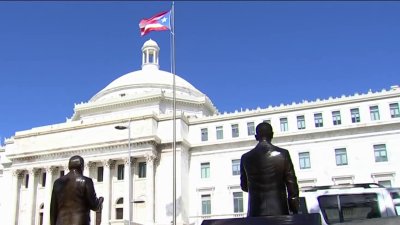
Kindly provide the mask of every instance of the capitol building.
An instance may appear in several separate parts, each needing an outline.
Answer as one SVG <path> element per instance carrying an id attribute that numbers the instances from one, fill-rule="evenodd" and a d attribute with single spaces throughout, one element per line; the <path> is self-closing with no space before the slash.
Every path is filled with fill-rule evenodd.
<path id="1" fill-rule="evenodd" d="M 240 110 L 230 113 L 219 113 L 207 95 L 176 74 L 176 203 L 177 225 L 200 225 L 204 219 L 213 218 L 244 217 L 247 211 L 247 194 L 240 189 L 240 156 L 257 144 L 254 137 L 256 124 L 265 121 L 272 125 L 275 133 L 274 144 L 289 150 L 301 188 L 313 186 L 374 182 L 389 187 L 400 187 L 400 87 L 395 85 L 377 92 L 368 91 L 347 96 L 340 96 L 249 110 Z M 128 224 L 130 214 L 134 225 L 164 225 L 171 224 L 173 213 L 173 111 L 173 74 L 159 69 L 159 46 L 155 41 L 149 40 L 142 46 L 142 69 L 119 77 L 97 93 L 89 101 L 74 105 L 74 114 L 64 122 L 17 132 L 0 146 L 0 216 L 2 225 L 49 225 L 49 208 L 53 182 L 68 171 L 68 159 L 74 155 L 81 155 L 85 160 L 84 174 L 92 178 L 98 195 L 105 198 L 102 213 L 91 212 L 92 225 L 101 220 L 101 225 L 117 225 Z"/>

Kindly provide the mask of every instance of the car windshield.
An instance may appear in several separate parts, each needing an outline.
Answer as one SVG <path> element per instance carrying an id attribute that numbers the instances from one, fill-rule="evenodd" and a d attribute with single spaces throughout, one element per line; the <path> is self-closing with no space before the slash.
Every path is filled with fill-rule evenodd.
<path id="1" fill-rule="evenodd" d="M 378 203 L 377 194 L 373 193 L 367 193 L 365 194 L 353 194 L 331 195 L 326 195 L 318 197 L 319 204 L 323 215 L 325 220 L 328 224 L 344 222 L 355 220 L 370 218 L 376 218 L 381 216 Z"/>

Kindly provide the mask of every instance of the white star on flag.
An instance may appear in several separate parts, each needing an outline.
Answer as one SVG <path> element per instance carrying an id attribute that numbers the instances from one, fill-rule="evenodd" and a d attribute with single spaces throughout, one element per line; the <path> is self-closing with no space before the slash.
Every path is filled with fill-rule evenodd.
<path id="1" fill-rule="evenodd" d="M 165 23 L 167 19 L 166 17 L 163 17 L 161 20 L 162 23 Z"/>

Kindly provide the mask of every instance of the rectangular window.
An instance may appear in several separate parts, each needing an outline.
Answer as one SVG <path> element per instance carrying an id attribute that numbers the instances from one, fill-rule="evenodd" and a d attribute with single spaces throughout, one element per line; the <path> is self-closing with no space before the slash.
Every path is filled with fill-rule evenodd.
<path id="1" fill-rule="evenodd" d="M 299 153 L 299 157 L 300 169 L 307 169 L 311 168 L 310 160 L 310 156 L 309 152 L 301 152 L 303 153 Z"/>
<path id="2" fill-rule="evenodd" d="M 400 115 L 399 104 L 397 103 L 393 103 L 391 104 L 390 105 L 390 110 L 391 118 L 396 118 L 400 117 Z"/>
<path id="3" fill-rule="evenodd" d="M 40 212 L 39 215 L 39 225 L 43 225 L 43 212 Z"/>
<path id="4" fill-rule="evenodd" d="M 341 125 L 341 116 L 340 111 L 333 111 L 332 113 L 333 125 Z"/>
<path id="5" fill-rule="evenodd" d="M 216 126 L 216 136 L 217 140 L 223 139 L 223 127 L 222 126 L 218 126 L 217 128 Z"/>
<path id="6" fill-rule="evenodd" d="M 347 155 L 346 148 L 338 148 L 340 149 L 335 149 L 336 164 L 337 166 L 348 165 Z"/>
<path id="7" fill-rule="evenodd" d="M 370 116 L 372 121 L 377 120 L 379 120 L 380 119 L 379 110 L 378 106 L 370 106 Z"/>
<path id="8" fill-rule="evenodd" d="M 29 174 L 25 174 L 25 188 L 28 188 L 29 182 Z"/>
<path id="9" fill-rule="evenodd" d="M 117 168 L 117 179 L 119 180 L 123 180 L 124 178 L 124 166 L 123 164 L 119 164 Z"/>
<path id="10" fill-rule="evenodd" d="M 305 123 L 305 119 L 304 115 L 300 116 L 297 116 L 297 126 L 299 130 L 304 129 L 306 128 Z"/>
<path id="11" fill-rule="evenodd" d="M 323 120 L 322 113 L 315 113 L 314 115 L 315 127 L 323 127 Z"/>
<path id="12" fill-rule="evenodd" d="M 360 117 L 359 110 L 358 108 L 355 108 L 350 110 L 351 112 L 351 117 L 352 123 L 356 123 L 360 122 Z"/>
<path id="13" fill-rule="evenodd" d="M 388 188 L 392 187 L 391 182 L 390 180 L 380 180 L 382 181 L 378 181 L 378 185 L 379 184 L 387 188 Z"/>
<path id="14" fill-rule="evenodd" d="M 233 192 L 233 201 L 234 209 L 234 213 L 242 213 L 244 211 L 243 208 L 243 192 Z"/>
<path id="15" fill-rule="evenodd" d="M 201 178 L 209 178 L 210 176 L 210 163 L 208 162 L 204 163 L 201 163 Z"/>
<path id="16" fill-rule="evenodd" d="M 119 220 L 119 219 L 123 219 L 123 208 L 121 207 L 119 207 L 115 209 L 116 211 L 116 219 Z"/>
<path id="17" fill-rule="evenodd" d="M 240 175 L 240 160 L 238 159 L 234 160 L 232 160 L 232 175 Z"/>
<path id="18" fill-rule="evenodd" d="M 211 197 L 208 193 L 208 195 L 201 195 L 202 207 L 202 214 L 204 215 L 211 214 Z"/>
<path id="19" fill-rule="evenodd" d="M 41 180 L 42 187 L 45 187 L 46 185 L 46 172 L 43 172 L 42 175 L 42 182 Z"/>
<path id="20" fill-rule="evenodd" d="M 97 167 L 97 182 L 103 182 L 103 179 L 104 167 L 100 166 L 101 167 Z"/>
<path id="21" fill-rule="evenodd" d="M 139 178 L 146 178 L 146 169 L 147 165 L 146 162 L 139 162 L 138 167 L 140 168 L 138 169 L 139 175 L 138 173 Z"/>
<path id="22" fill-rule="evenodd" d="M 288 122 L 287 118 L 280 118 L 280 128 L 282 132 L 288 131 Z"/>
<path id="23" fill-rule="evenodd" d="M 255 126 L 254 122 L 249 122 L 247 123 L 247 127 L 248 135 L 250 136 L 255 134 Z"/>
<path id="24" fill-rule="evenodd" d="M 384 144 L 377 144 L 379 145 L 374 145 L 373 148 L 374 148 L 375 162 L 384 162 L 388 161 L 388 159 L 386 149 L 386 145 Z"/>
<path id="25" fill-rule="evenodd" d="M 208 129 L 207 128 L 203 128 L 202 130 L 201 128 L 201 141 L 208 141 Z"/>
<path id="26" fill-rule="evenodd" d="M 233 124 L 231 125 L 232 131 L 232 137 L 234 137 L 232 138 L 239 137 L 239 129 L 238 124 Z"/>
<path id="27" fill-rule="evenodd" d="M 268 120 L 263 120 L 263 122 L 265 122 L 269 124 L 271 124 L 271 120 L 267 119 Z"/>

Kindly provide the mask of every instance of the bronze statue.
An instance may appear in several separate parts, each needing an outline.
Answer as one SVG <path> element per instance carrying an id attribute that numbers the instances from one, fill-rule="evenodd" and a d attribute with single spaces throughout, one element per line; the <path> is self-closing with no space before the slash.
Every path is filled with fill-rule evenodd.
<path id="1" fill-rule="evenodd" d="M 290 210 L 293 214 L 297 214 L 299 206 L 299 192 L 297 180 L 291 159 L 288 150 L 280 148 L 271 144 L 273 133 L 272 126 L 268 123 L 264 122 L 257 125 L 255 138 L 259 142 L 255 148 L 248 152 L 242 155 L 240 166 L 240 177 L 242 190 L 249 193 L 248 211 L 247 216 L 252 217 L 274 215 L 288 215 Z"/>
<path id="2" fill-rule="evenodd" d="M 50 225 L 90 225 L 90 210 L 99 211 L 102 209 L 103 197 L 96 198 L 96 195 L 92 179 L 87 177 L 83 176 L 84 165 L 84 161 L 82 157 L 77 155 L 70 158 L 68 167 L 70 171 L 68 174 L 57 179 L 54 183 L 51 200 L 50 209 Z"/>

